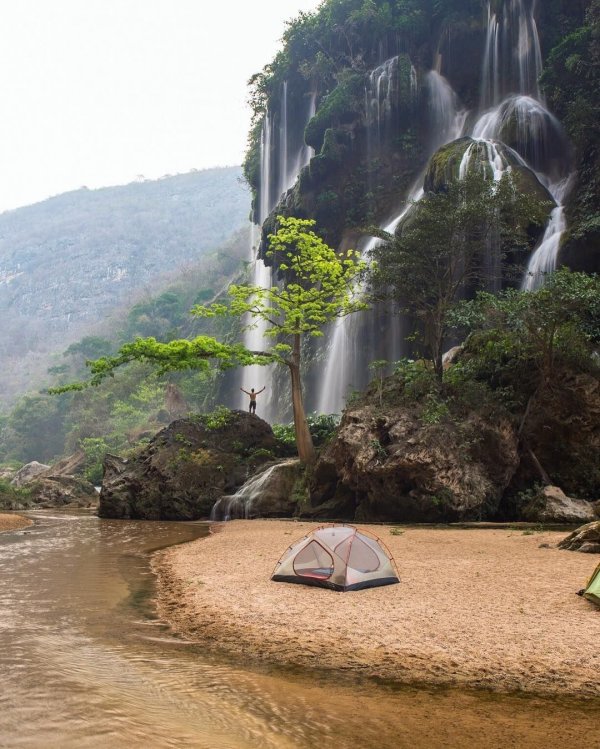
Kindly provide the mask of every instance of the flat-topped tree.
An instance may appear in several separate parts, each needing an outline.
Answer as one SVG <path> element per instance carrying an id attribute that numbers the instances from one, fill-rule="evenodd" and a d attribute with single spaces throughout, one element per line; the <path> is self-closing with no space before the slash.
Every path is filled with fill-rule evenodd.
<path id="1" fill-rule="evenodd" d="M 268 322 L 265 336 L 276 341 L 271 350 L 251 351 L 240 344 L 224 344 L 207 335 L 161 343 L 152 338 L 139 338 L 122 346 L 115 356 L 101 358 L 87 363 L 92 375 L 88 383 L 78 383 L 53 390 L 59 392 L 98 384 L 105 378 L 113 375 L 115 369 L 134 360 L 154 364 L 160 373 L 177 370 L 206 369 L 216 362 L 220 368 L 275 363 L 287 366 L 290 373 L 295 433 L 299 458 L 307 464 L 314 459 L 314 447 L 308 427 L 303 403 L 301 373 L 301 345 L 304 337 L 322 336 L 324 327 L 335 319 L 364 309 L 368 306 L 356 292 L 357 282 L 367 266 L 353 249 L 339 255 L 313 231 L 314 221 L 279 216 L 277 232 L 269 236 L 269 254 L 282 276 L 283 283 L 266 288 L 250 285 L 231 285 L 228 290 L 229 304 L 198 305 L 191 310 L 194 315 L 204 317 L 223 315 L 246 318 L 249 328 L 261 320 Z"/>
<path id="2" fill-rule="evenodd" d="M 196 306 L 193 310 L 194 314 L 202 316 L 225 314 L 250 318 L 250 326 L 261 320 L 267 322 L 266 337 L 278 340 L 270 351 L 250 352 L 259 359 L 259 363 L 277 362 L 288 367 L 290 374 L 295 435 L 299 456 L 303 462 L 311 462 L 314 457 L 314 449 L 304 410 L 301 381 L 301 346 L 303 338 L 322 336 L 324 327 L 333 320 L 369 307 L 356 292 L 357 281 L 367 266 L 352 249 L 339 255 L 313 231 L 315 221 L 289 217 L 277 216 L 278 230 L 269 236 L 269 249 L 267 254 L 282 275 L 282 284 L 266 288 L 249 285 L 231 285 L 228 291 L 231 300 L 229 305 Z"/>

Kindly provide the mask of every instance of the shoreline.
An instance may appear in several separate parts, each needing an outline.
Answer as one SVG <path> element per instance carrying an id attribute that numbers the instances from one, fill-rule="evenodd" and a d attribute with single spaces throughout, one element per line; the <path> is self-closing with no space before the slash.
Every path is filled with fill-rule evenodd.
<path id="1" fill-rule="evenodd" d="M 20 530 L 33 525 L 33 521 L 23 516 L 16 514 L 0 512 L 0 533 Z"/>
<path id="2" fill-rule="evenodd" d="M 179 635 L 216 652 L 244 660 L 310 670 L 339 671 L 388 683 L 418 686 L 467 688 L 550 697 L 600 698 L 599 608 L 575 595 L 598 564 L 596 556 L 555 549 L 565 531 L 525 531 L 521 529 L 468 529 L 404 527 L 397 536 L 386 526 L 370 527 L 384 542 L 396 560 L 401 584 L 345 593 L 299 585 L 272 582 L 269 578 L 278 559 L 288 546 L 317 525 L 313 523 L 275 520 L 252 520 L 220 524 L 210 536 L 156 553 L 152 565 L 157 577 L 157 612 Z"/>

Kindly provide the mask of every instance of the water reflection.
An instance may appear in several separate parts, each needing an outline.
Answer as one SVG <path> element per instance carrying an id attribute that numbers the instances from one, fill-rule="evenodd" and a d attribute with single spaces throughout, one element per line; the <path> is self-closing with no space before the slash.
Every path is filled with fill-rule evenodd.
<path id="1" fill-rule="evenodd" d="M 184 644 L 153 618 L 149 595 L 153 582 L 148 563 L 150 551 L 207 533 L 207 525 L 102 520 L 85 513 L 36 513 L 36 525 L 18 533 L 0 535 L 0 747 L 194 747 L 212 749 L 307 749 L 313 747 L 400 749 L 407 747 L 543 747 L 568 741 L 571 747 L 590 747 L 590 727 L 600 725 L 600 706 L 553 703 L 542 700 L 501 698 L 448 691 L 393 690 L 326 677 L 284 674 L 275 670 L 253 671 L 206 655 L 196 646 Z"/>

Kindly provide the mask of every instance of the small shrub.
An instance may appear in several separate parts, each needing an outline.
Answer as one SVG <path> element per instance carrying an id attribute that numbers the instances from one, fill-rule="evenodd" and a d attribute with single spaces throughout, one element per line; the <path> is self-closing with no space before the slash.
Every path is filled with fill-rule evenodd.
<path id="1" fill-rule="evenodd" d="M 232 411 L 225 406 L 219 405 L 213 412 L 200 415 L 200 421 L 207 429 L 216 430 L 224 427 L 229 424 L 232 418 Z"/>
<path id="2" fill-rule="evenodd" d="M 31 499 L 30 490 L 23 488 L 15 488 L 6 480 L 0 478 L 0 510 L 22 510 L 30 507 L 32 503 Z"/>

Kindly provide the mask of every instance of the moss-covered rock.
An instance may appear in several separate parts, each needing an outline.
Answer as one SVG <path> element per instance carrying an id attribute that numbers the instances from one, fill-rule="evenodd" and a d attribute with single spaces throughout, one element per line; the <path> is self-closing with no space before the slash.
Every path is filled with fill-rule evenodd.
<path id="1" fill-rule="evenodd" d="M 212 420 L 202 416 L 175 421 L 155 436 L 147 447 L 130 460 L 108 455 L 105 460 L 99 511 L 100 517 L 127 518 L 139 518 L 153 520 L 191 520 L 208 517 L 213 505 L 222 494 L 234 492 L 257 468 L 275 457 L 278 451 L 278 444 L 269 425 L 260 418 L 241 411 L 231 411 Z"/>
<path id="2" fill-rule="evenodd" d="M 548 215 L 556 203 L 547 189 L 539 180 L 533 171 L 523 164 L 522 160 L 512 149 L 501 142 L 476 139 L 466 136 L 444 145 L 430 158 L 424 181 L 424 187 L 426 191 L 438 192 L 445 189 L 449 182 L 462 178 L 472 172 L 482 173 L 491 180 L 501 171 L 509 169 L 515 180 L 518 190 L 539 200 L 549 202 Z"/>
<path id="3" fill-rule="evenodd" d="M 322 101 L 316 114 L 309 122 L 305 130 L 305 142 L 319 153 L 324 145 L 326 132 L 333 127 L 350 123 L 354 121 L 364 102 L 364 76 L 360 73 L 352 73 L 340 82 Z"/>

